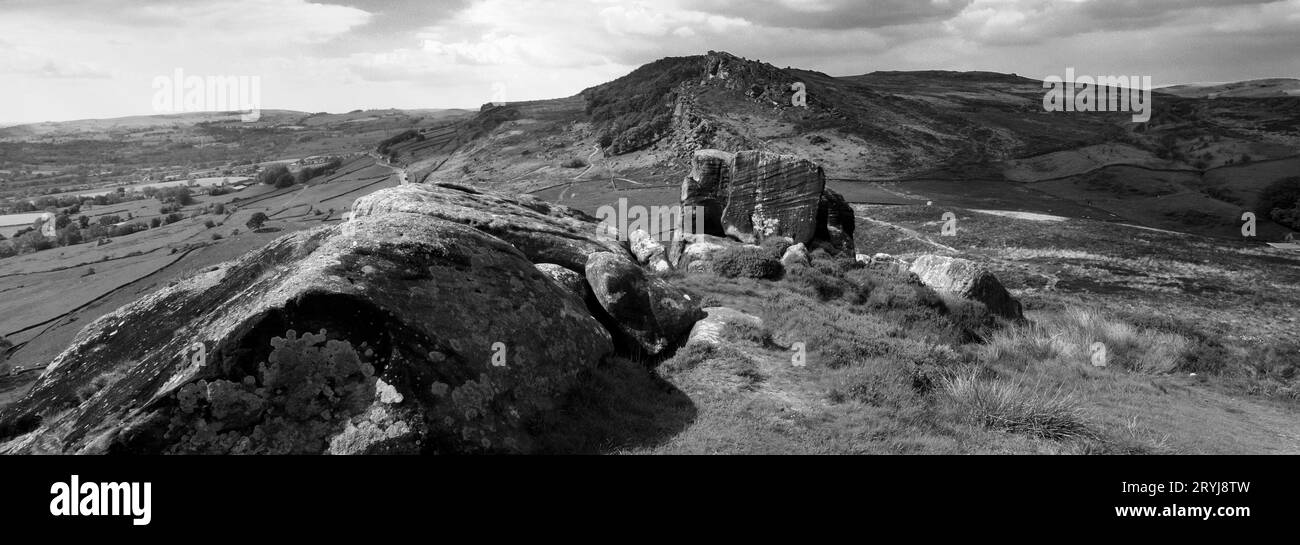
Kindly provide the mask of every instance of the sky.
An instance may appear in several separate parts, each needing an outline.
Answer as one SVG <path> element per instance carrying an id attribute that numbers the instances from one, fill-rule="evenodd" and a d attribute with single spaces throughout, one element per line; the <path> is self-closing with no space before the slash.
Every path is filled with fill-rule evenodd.
<path id="1" fill-rule="evenodd" d="M 487 102 L 563 97 L 618 77 L 657 58 L 727 51 L 741 57 L 839 75 L 855 75 L 880 70 L 991 70 L 1041 79 L 1073 67 L 1079 75 L 1151 75 L 1156 86 L 1194 82 L 1217 82 L 1270 77 L 1300 77 L 1300 0 L 758 0 L 747 2 L 717 0 L 91 0 L 0 0 L 0 124 L 166 113 L 182 105 L 159 103 L 160 78 L 170 81 L 178 68 L 187 76 L 257 78 L 261 108 L 338 112 L 377 108 L 476 108 Z"/>

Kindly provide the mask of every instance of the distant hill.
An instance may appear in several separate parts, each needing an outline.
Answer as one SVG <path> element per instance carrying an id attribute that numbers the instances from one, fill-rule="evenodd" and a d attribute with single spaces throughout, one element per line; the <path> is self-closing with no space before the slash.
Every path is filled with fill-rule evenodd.
<path id="1" fill-rule="evenodd" d="M 1255 98 L 1300 96 L 1300 79 L 1288 78 L 1272 78 L 1225 83 L 1186 84 L 1160 88 L 1158 91 L 1186 98 Z"/>
<path id="2" fill-rule="evenodd" d="M 30 138 L 63 137 L 81 135 L 169 128 L 184 128 L 206 123 L 241 123 L 240 112 L 193 112 L 189 113 L 132 116 L 115 118 L 29 123 L 0 127 L 0 139 L 15 140 Z M 322 125 L 364 119 L 368 120 L 391 116 L 416 116 L 436 119 L 469 113 L 463 109 L 428 109 L 406 110 L 395 109 L 373 110 L 360 110 L 341 114 L 304 112 L 288 110 L 264 109 L 256 124 L 263 127 L 303 125 Z"/>
<path id="3" fill-rule="evenodd" d="M 1110 219 L 1165 229 L 1231 236 L 1243 210 L 1253 209 L 1260 188 L 1290 170 L 1300 147 L 1300 97 L 1282 93 L 1297 80 L 1271 80 L 1186 89 L 1169 87 L 1154 96 L 1150 121 L 1136 124 L 1130 112 L 1045 112 L 1043 82 L 1009 73 L 939 71 L 880 71 L 841 77 L 790 67 L 784 68 L 718 51 L 703 55 L 665 58 L 642 66 L 627 75 L 566 98 L 484 106 L 483 110 L 439 131 L 391 147 L 397 162 L 409 167 L 414 179 L 465 183 L 522 191 L 581 206 L 603 203 L 616 193 L 635 189 L 641 197 L 671 200 L 692 152 L 706 147 L 727 150 L 758 149 L 804 156 L 820 164 L 836 183 L 891 182 L 911 196 L 959 202 L 978 208 L 1004 207 L 1034 212 Z M 806 108 L 792 105 L 795 83 L 804 85 Z"/>

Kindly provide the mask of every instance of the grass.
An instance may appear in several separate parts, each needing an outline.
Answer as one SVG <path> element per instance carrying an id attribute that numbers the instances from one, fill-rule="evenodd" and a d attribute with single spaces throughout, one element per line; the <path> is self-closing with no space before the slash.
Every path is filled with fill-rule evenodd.
<path id="1" fill-rule="evenodd" d="M 1294 404 L 1286 405 L 1284 393 L 1266 398 L 1224 385 L 1231 379 L 1261 385 L 1261 377 L 1274 376 L 1275 394 L 1296 371 L 1283 362 L 1299 348 L 1278 341 L 1245 351 L 1227 332 L 1199 316 L 1174 319 L 1152 311 L 1156 306 L 1119 304 L 1108 295 L 1044 292 L 1018 284 L 1017 293 L 1026 303 L 1028 322 L 1012 323 L 990 318 L 982 305 L 926 289 L 907 276 L 867 270 L 854 263 L 815 252 L 810 266 L 789 266 L 780 282 L 705 273 L 677 273 L 670 279 L 710 306 L 726 306 L 761 317 L 762 326 L 735 324 L 724 329 L 722 346 L 688 345 L 655 369 L 655 374 L 684 393 L 698 410 L 694 421 L 662 443 L 616 450 L 637 453 L 970 453 L 1123 454 L 1293 452 L 1280 438 L 1297 431 Z M 1106 367 L 1093 366 L 1093 346 L 1099 342 L 1106 348 Z M 1062 259 L 1099 254 L 1099 248 L 1058 252 Z M 794 366 L 792 356 L 800 345 L 807 351 L 806 365 Z M 1140 298 L 1116 297 L 1129 304 Z"/>
<path id="2" fill-rule="evenodd" d="M 945 392 L 965 410 L 970 418 L 989 428 L 1030 435 L 1052 440 L 1073 439 L 1091 439 L 1097 436 L 1089 426 L 1081 403 L 1075 395 L 1058 390 L 1045 393 L 1013 382 L 981 379 L 974 373 L 946 379 L 943 385 Z"/>
<path id="3" fill-rule="evenodd" d="M 1151 374 L 1162 374 L 1175 370 L 1188 355 L 1193 343 L 1181 335 L 1149 329 L 1143 329 L 1121 320 L 1113 318 L 1094 308 L 1072 307 L 1062 311 L 1039 314 L 1028 326 L 1003 329 L 992 333 L 988 343 L 982 347 L 984 360 L 1022 369 L 1031 365 L 1052 364 L 1060 367 L 1098 365 Z"/>

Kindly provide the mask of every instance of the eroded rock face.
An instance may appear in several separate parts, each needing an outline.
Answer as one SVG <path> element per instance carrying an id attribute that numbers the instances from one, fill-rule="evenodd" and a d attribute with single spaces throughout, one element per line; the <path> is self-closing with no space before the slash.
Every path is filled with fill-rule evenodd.
<path id="1" fill-rule="evenodd" d="M 587 280 L 598 302 L 619 325 L 623 332 L 648 354 L 655 355 L 682 338 L 696 321 L 705 316 L 697 301 L 693 301 L 685 292 L 660 279 L 647 276 L 642 269 L 625 257 L 613 253 L 604 252 L 593 254 L 589 259 L 586 269 Z"/>
<path id="2" fill-rule="evenodd" d="M 1023 320 L 1022 305 L 1007 291 L 990 271 L 973 261 L 953 257 L 934 255 L 925 255 L 916 259 L 910 266 L 910 271 L 918 276 L 922 283 L 936 290 L 952 293 L 965 298 L 981 302 L 994 314 L 1013 320 Z"/>
<path id="3" fill-rule="evenodd" d="M 695 151 L 690 174 L 683 180 L 681 201 L 684 213 L 704 213 L 704 234 L 729 237 L 742 242 L 755 244 L 771 238 L 781 237 L 816 248 L 824 248 L 834 253 L 853 252 L 855 223 L 854 212 L 843 197 L 825 187 L 825 178 L 821 167 L 810 161 L 794 156 L 752 150 L 733 153 L 710 149 Z M 680 244 L 669 255 L 670 264 L 674 259 L 684 244 Z"/>
<path id="4" fill-rule="evenodd" d="M 549 257 L 565 263 L 564 270 L 584 270 L 589 255 L 603 255 L 637 269 L 619 276 L 649 286 L 611 304 L 632 327 L 661 335 L 645 337 L 652 346 L 663 347 L 672 334 L 690 329 L 695 313 L 673 288 L 646 281 L 620 244 L 595 238 L 595 221 L 542 203 L 457 188 L 405 185 L 359 199 L 355 220 L 285 236 L 239 259 L 166 287 L 91 323 L 49 367 L 27 396 L 0 412 L 0 453 L 109 453 L 218 453 L 527 452 L 532 446 L 527 424 L 534 417 L 552 409 L 582 373 L 615 349 L 610 334 L 575 291 L 533 264 Z M 653 293 L 639 306 L 636 297 Z"/>
<path id="5" fill-rule="evenodd" d="M 766 238 L 776 236 L 787 236 L 797 242 L 810 242 L 817 231 L 817 212 L 825 184 L 824 176 L 820 167 L 810 161 L 794 156 L 749 150 L 736 153 L 731 165 L 730 182 L 726 186 L 727 200 L 722 219 L 727 234 L 748 242 L 760 242 Z"/>
<path id="6" fill-rule="evenodd" d="M 684 214 L 683 225 L 688 226 L 697 225 L 694 214 L 701 210 L 704 215 L 702 234 L 716 236 L 725 236 L 725 230 L 722 221 L 730 175 L 731 164 L 734 159 L 734 154 L 719 150 L 708 149 L 695 152 L 692 157 L 692 169 L 688 176 L 683 180 L 681 201 Z M 693 215 L 685 217 L 688 213 Z"/>

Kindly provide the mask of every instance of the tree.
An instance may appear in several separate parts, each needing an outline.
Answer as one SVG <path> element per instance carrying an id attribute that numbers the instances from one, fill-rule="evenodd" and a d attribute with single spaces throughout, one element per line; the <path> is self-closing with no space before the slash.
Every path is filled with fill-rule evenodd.
<path id="1" fill-rule="evenodd" d="M 1276 222 L 1293 229 L 1300 229 L 1300 177 L 1292 177 L 1278 180 L 1265 187 L 1258 198 L 1257 211 Z"/>
<path id="2" fill-rule="evenodd" d="M 265 213 L 257 212 L 249 219 L 246 225 L 250 230 L 256 231 L 260 230 L 269 218 Z"/>
<path id="3" fill-rule="evenodd" d="M 263 184 L 272 185 L 278 188 L 288 187 L 294 184 L 295 179 L 293 175 L 285 165 L 276 165 L 261 172 L 258 176 L 258 181 Z"/>

